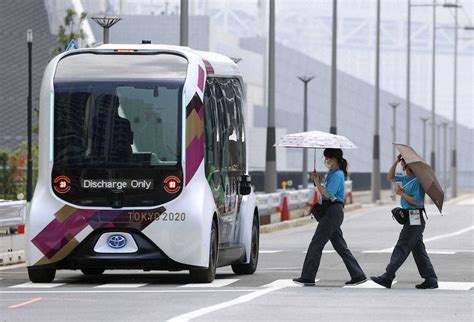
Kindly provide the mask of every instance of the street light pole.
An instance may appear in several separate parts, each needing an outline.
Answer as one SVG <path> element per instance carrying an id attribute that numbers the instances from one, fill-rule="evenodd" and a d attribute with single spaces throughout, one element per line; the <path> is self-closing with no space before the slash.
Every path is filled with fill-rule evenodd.
<path id="1" fill-rule="evenodd" d="M 393 143 L 396 143 L 396 108 L 401 104 L 397 102 L 393 102 L 388 104 L 393 108 L 393 123 L 392 134 L 393 140 L 392 138 Z M 392 151 L 392 156 L 393 156 L 392 160 L 394 160 L 396 155 L 396 152 L 395 147 L 393 144 Z"/>
<path id="2" fill-rule="evenodd" d="M 180 5 L 180 46 L 188 46 L 188 22 L 189 16 L 188 11 L 188 0 L 181 0 Z"/>
<path id="3" fill-rule="evenodd" d="M 33 34 L 31 29 L 27 29 L 27 34 L 28 61 L 28 87 L 27 110 L 27 189 L 26 194 L 27 202 L 30 202 L 32 198 L 32 52 Z"/>
<path id="4" fill-rule="evenodd" d="M 375 202 L 380 199 L 381 180 L 380 175 L 380 156 L 379 127 L 379 93 L 380 63 L 380 0 L 377 0 L 377 4 L 376 35 L 376 43 L 375 82 L 375 109 L 374 118 L 375 116 L 374 125 L 373 150 L 373 166 L 371 179 L 372 201 Z"/>
<path id="5" fill-rule="evenodd" d="M 304 84 L 304 101 L 303 126 L 303 130 L 304 132 L 308 131 L 308 115 L 307 108 L 308 110 L 307 101 L 307 93 L 308 83 L 315 77 L 313 76 L 298 76 L 297 78 L 303 82 Z M 307 153 L 308 153 L 307 148 L 303 148 L 303 165 L 302 182 L 303 188 L 307 188 L 308 184 L 308 174 Z"/>
<path id="6" fill-rule="evenodd" d="M 331 116 L 330 133 L 337 134 L 337 0 L 333 0 L 333 6 L 332 29 L 332 51 L 331 74 Z"/>
<path id="7" fill-rule="evenodd" d="M 436 116 L 435 110 L 436 108 L 436 0 L 433 0 L 433 16 L 432 39 L 432 47 L 433 45 L 432 54 L 432 118 L 431 120 L 433 124 L 432 131 L 431 168 L 436 172 L 435 143 L 435 138 Z"/>
<path id="8" fill-rule="evenodd" d="M 95 16 L 90 18 L 93 20 L 103 28 L 103 43 L 108 45 L 109 41 L 109 31 L 111 27 L 121 20 L 121 18 L 120 17 L 112 16 Z"/>
<path id="9" fill-rule="evenodd" d="M 270 0 L 269 7 L 269 54 L 268 61 L 269 65 L 268 70 L 268 110 L 267 129 L 266 162 L 264 182 L 264 188 L 266 193 L 270 193 L 276 190 L 277 183 L 276 160 L 276 151 L 274 146 L 275 142 L 275 0 Z"/>
<path id="10" fill-rule="evenodd" d="M 443 175 L 444 189 L 446 192 L 447 185 L 448 187 L 447 178 L 447 168 L 448 148 L 448 143 L 447 139 L 448 135 L 448 122 L 443 122 L 442 125 L 444 134 L 443 145 L 443 171 Z"/>
<path id="11" fill-rule="evenodd" d="M 406 121 L 407 127 L 406 142 L 409 146 L 410 142 L 410 136 L 411 138 L 410 131 L 411 128 L 410 123 L 411 119 L 410 112 L 411 108 L 410 95 L 410 85 L 411 77 L 410 73 L 411 69 L 410 65 L 411 61 L 411 0 L 408 0 L 408 11 L 407 34 L 407 70 L 406 75 L 407 79 L 406 84 L 406 94 L 407 114 Z"/>
<path id="12" fill-rule="evenodd" d="M 426 160 L 426 124 L 429 119 L 428 117 L 421 117 L 420 119 L 422 120 L 423 124 L 423 159 Z"/>
<path id="13" fill-rule="evenodd" d="M 457 62 L 458 40 L 458 9 L 456 6 L 454 20 L 455 18 L 455 27 L 454 31 L 455 35 L 454 44 L 454 74 L 453 81 L 454 79 L 453 100 L 453 131 L 452 154 L 451 162 L 452 184 L 452 197 L 455 198 L 457 197 Z M 457 6 L 457 0 L 456 1 Z"/>

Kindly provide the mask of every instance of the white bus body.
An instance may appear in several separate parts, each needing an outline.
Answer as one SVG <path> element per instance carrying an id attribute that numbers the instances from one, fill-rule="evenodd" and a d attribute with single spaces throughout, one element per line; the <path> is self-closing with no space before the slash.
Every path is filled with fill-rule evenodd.
<path id="1" fill-rule="evenodd" d="M 27 265 L 30 278 L 33 282 L 51 282 L 57 269 L 80 269 L 85 274 L 100 274 L 109 269 L 178 270 L 189 269 L 193 280 L 197 282 L 209 282 L 214 279 L 216 267 L 230 265 L 237 274 L 250 274 L 255 271 L 258 260 L 259 224 L 258 213 L 247 170 L 245 133 L 242 114 L 243 104 L 243 81 L 237 65 L 227 57 L 213 53 L 196 51 L 186 47 L 158 45 L 121 45 L 115 44 L 66 52 L 54 58 L 45 69 L 40 95 L 39 158 L 39 175 L 26 225 L 27 243 Z"/>

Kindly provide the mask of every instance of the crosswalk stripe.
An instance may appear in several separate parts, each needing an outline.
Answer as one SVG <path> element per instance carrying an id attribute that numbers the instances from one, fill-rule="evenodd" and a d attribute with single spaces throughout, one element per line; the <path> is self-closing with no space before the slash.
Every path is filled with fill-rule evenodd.
<path id="1" fill-rule="evenodd" d="M 149 284 L 142 284 L 124 283 L 109 283 L 101 285 L 100 285 L 93 287 L 96 288 L 135 288 L 142 287 L 147 285 Z"/>
<path id="2" fill-rule="evenodd" d="M 211 283 L 192 283 L 179 286 L 179 288 L 189 288 L 187 287 L 202 288 L 210 287 L 212 288 L 223 287 L 239 281 L 239 279 L 216 279 Z"/>
<path id="3" fill-rule="evenodd" d="M 10 286 L 8 287 L 11 288 L 53 288 L 67 284 L 65 283 L 38 283 L 26 282 L 26 283 Z"/>
<path id="4" fill-rule="evenodd" d="M 336 253 L 336 251 L 334 250 L 323 250 L 322 253 Z M 305 254 L 308 252 L 306 251 L 301 252 L 304 254 Z"/>
<path id="5" fill-rule="evenodd" d="M 378 284 L 371 280 L 369 280 L 365 282 L 357 285 L 350 285 L 352 286 L 346 285 L 342 287 L 344 288 L 371 288 L 369 289 L 376 288 L 381 288 L 381 289 L 386 288 Z M 397 283 L 397 281 L 393 281 L 392 286 Z"/>
<path id="6" fill-rule="evenodd" d="M 284 252 L 281 250 L 259 250 L 259 253 L 262 254 L 270 254 Z"/>
<path id="7" fill-rule="evenodd" d="M 279 279 L 267 284 L 260 287 L 302 287 L 302 285 L 297 284 L 292 281 L 292 279 Z M 320 280 L 316 278 L 315 283 L 316 283 Z"/>
<path id="8" fill-rule="evenodd" d="M 438 282 L 439 289 L 442 290 L 469 290 L 474 287 L 474 283 L 470 282 Z"/>

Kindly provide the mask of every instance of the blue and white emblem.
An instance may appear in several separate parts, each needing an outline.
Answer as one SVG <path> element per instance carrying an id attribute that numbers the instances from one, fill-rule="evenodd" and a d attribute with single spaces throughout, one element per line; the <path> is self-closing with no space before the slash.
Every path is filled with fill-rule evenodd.
<path id="1" fill-rule="evenodd" d="M 122 235 L 118 234 L 116 234 L 109 236 L 109 238 L 107 239 L 107 243 L 111 248 L 118 249 L 125 247 L 127 243 L 127 239 Z"/>

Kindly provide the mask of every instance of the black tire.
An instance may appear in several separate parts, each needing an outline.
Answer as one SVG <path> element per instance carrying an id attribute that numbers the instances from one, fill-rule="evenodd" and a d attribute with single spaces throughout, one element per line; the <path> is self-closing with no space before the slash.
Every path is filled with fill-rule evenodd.
<path id="1" fill-rule="evenodd" d="M 56 271 L 54 268 L 33 268 L 29 267 L 27 268 L 28 272 L 28 275 L 31 282 L 36 283 L 49 283 L 53 281 L 55 277 Z"/>
<path id="2" fill-rule="evenodd" d="M 84 268 L 80 270 L 84 275 L 89 276 L 95 276 L 103 274 L 105 270 L 100 268 Z"/>
<path id="3" fill-rule="evenodd" d="M 257 219 L 254 217 L 252 229 L 252 233 L 251 250 L 250 259 L 249 263 L 243 264 L 236 264 L 232 265 L 232 269 L 235 274 L 240 275 L 248 275 L 252 274 L 256 271 L 258 262 L 259 250 L 259 228 Z"/>
<path id="4" fill-rule="evenodd" d="M 202 269 L 190 269 L 190 274 L 192 282 L 197 283 L 211 283 L 215 278 L 217 265 L 218 251 L 218 242 L 217 227 L 215 222 L 213 220 L 211 231 L 210 241 L 209 264 L 208 268 Z"/>

